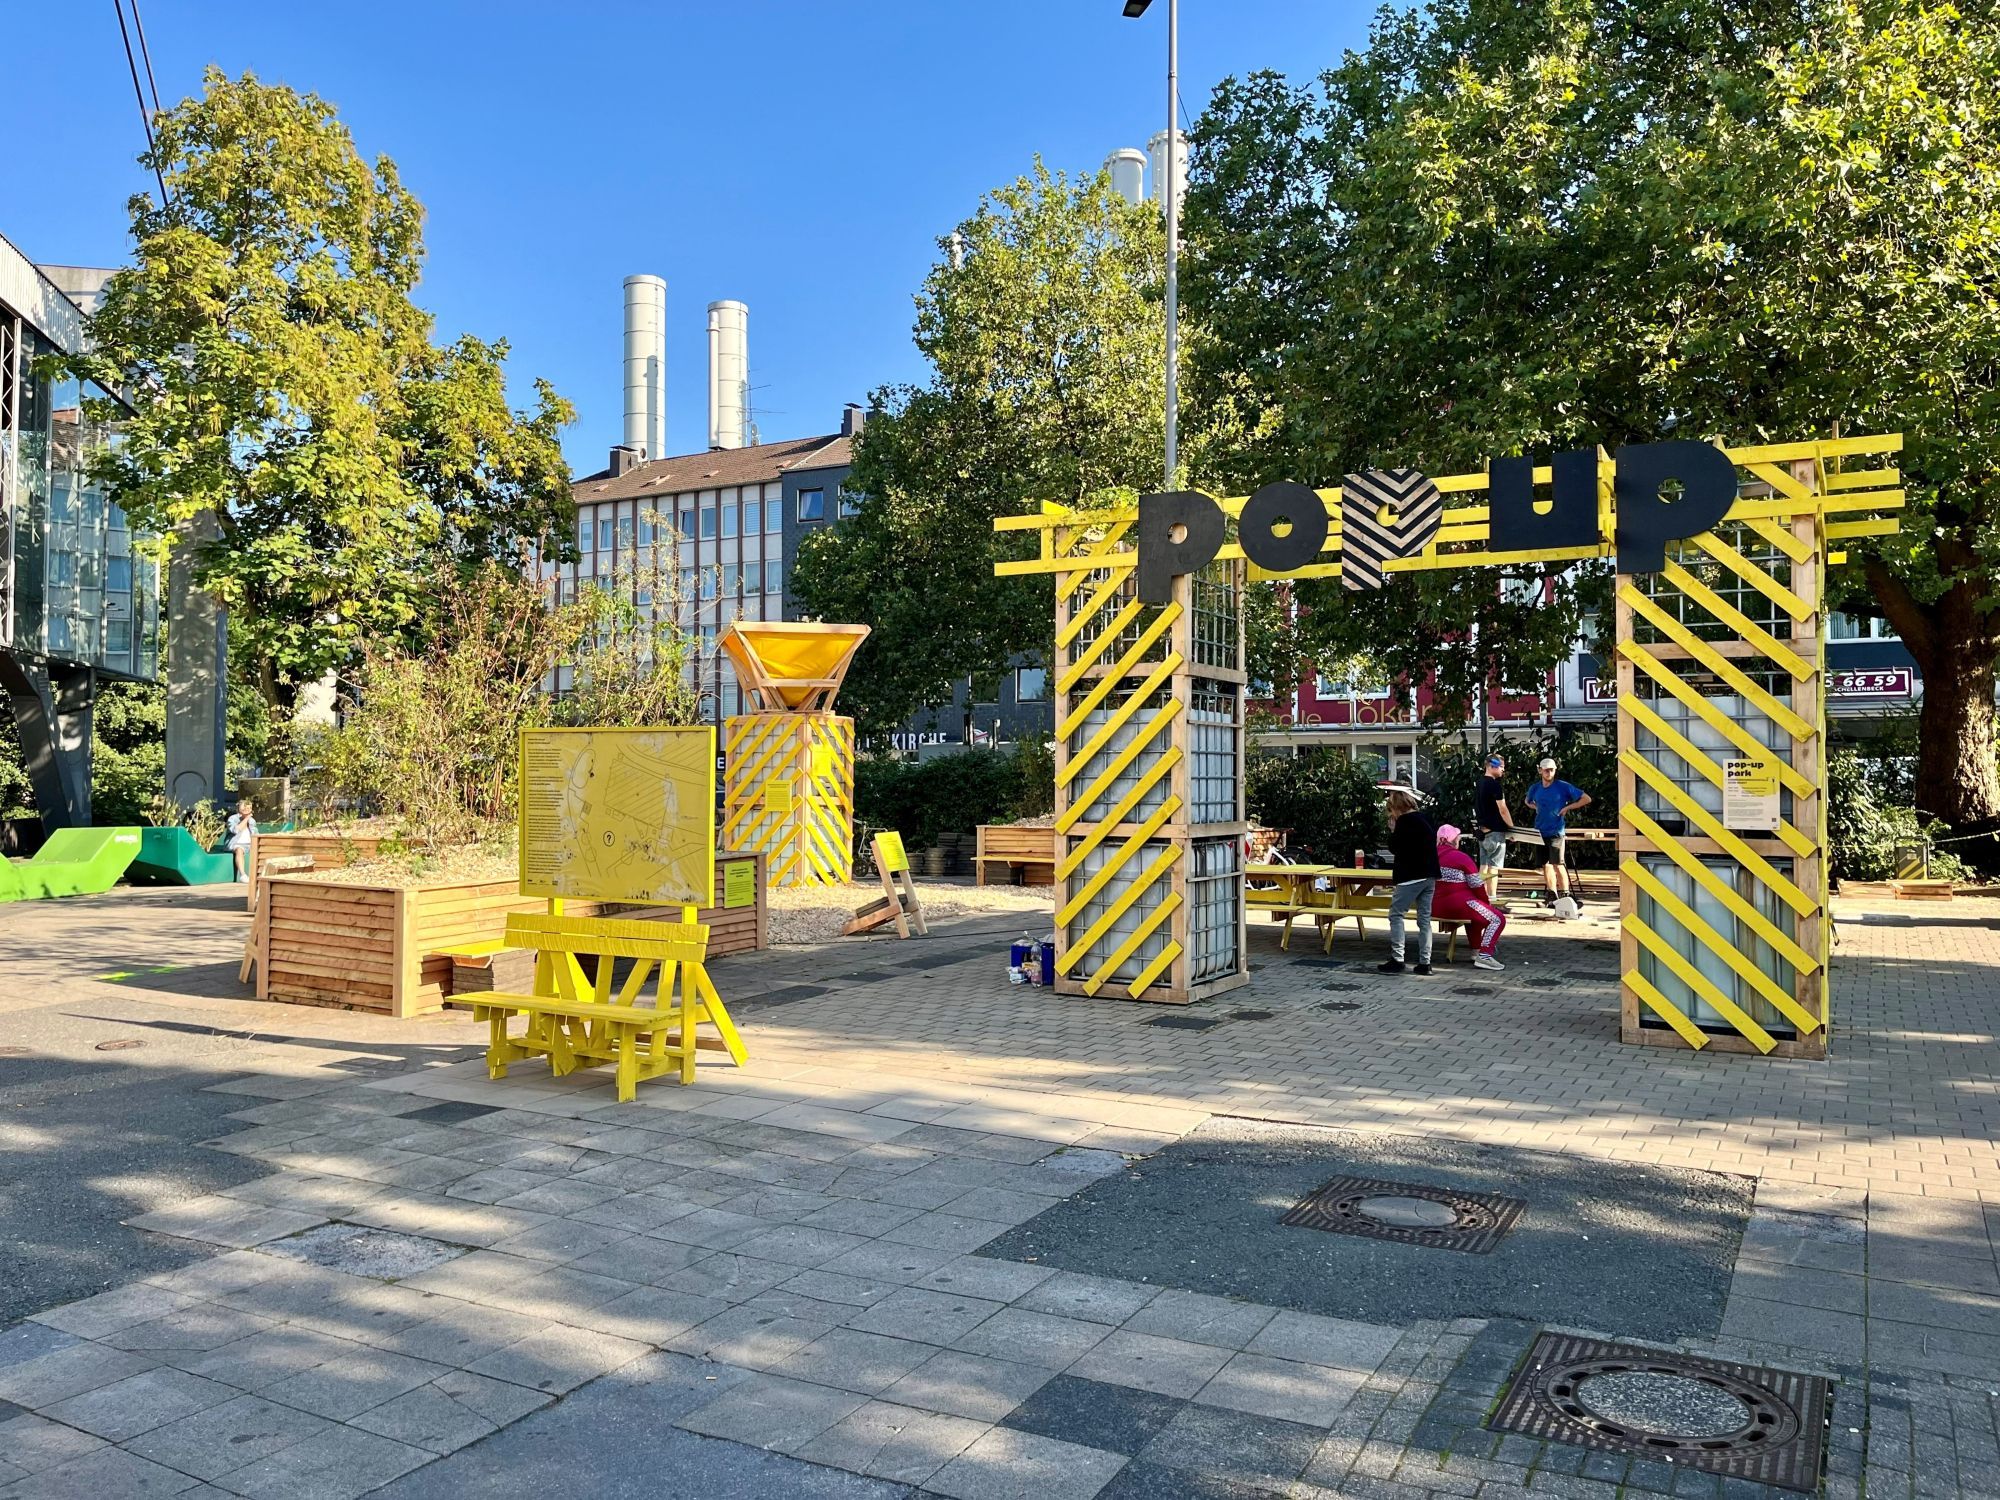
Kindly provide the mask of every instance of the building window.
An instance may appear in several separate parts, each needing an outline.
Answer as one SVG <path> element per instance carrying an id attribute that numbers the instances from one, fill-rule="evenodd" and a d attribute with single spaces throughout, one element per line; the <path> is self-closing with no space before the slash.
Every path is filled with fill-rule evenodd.
<path id="1" fill-rule="evenodd" d="M 622 549 L 630 550 L 633 544 L 634 530 L 633 518 L 629 515 L 619 517 L 616 534 L 618 546 Z"/>
<path id="2" fill-rule="evenodd" d="M 768 535 L 782 532 L 782 498 L 769 498 L 764 501 L 763 508 L 764 512 L 763 529 Z"/>
<path id="3" fill-rule="evenodd" d="M 783 589 L 782 561 L 774 558 L 764 562 L 764 592 L 771 595 L 781 594 Z"/>
<path id="4" fill-rule="evenodd" d="M 797 496 L 797 513 L 799 521 L 819 521 L 824 519 L 824 490 L 821 488 L 801 489 Z"/>
<path id="5" fill-rule="evenodd" d="M 598 519 L 597 528 L 597 546 L 600 551 L 610 551 L 614 544 L 614 522 L 610 517 Z"/>
<path id="6" fill-rule="evenodd" d="M 717 517 L 714 505 L 706 505 L 701 508 L 700 515 L 700 527 L 699 534 L 702 539 L 713 539 L 716 534 Z"/>
<path id="7" fill-rule="evenodd" d="M 861 509 L 861 498 L 849 491 L 843 486 L 837 487 L 836 495 L 837 501 L 837 513 L 840 518 L 850 518 L 859 514 Z"/>
<path id="8" fill-rule="evenodd" d="M 717 575 L 713 568 L 702 569 L 700 584 L 700 600 L 705 603 L 714 601 L 716 594 Z"/>
<path id="9" fill-rule="evenodd" d="M 1849 640 L 1901 640 L 1887 620 L 1876 617 L 1857 617 L 1833 611 L 1828 617 L 1828 639 L 1836 641 Z"/>
<path id="10" fill-rule="evenodd" d="M 115 592 L 130 592 L 132 585 L 132 566 L 130 557 L 113 555 L 106 558 L 107 570 L 106 587 Z"/>
<path id="11" fill-rule="evenodd" d="M 1047 669 L 1040 667 L 1023 667 L 1016 670 L 1016 699 L 1017 703 L 1039 702 L 1047 699 Z"/>
<path id="12" fill-rule="evenodd" d="M 639 513 L 637 530 L 639 546 L 652 546 L 654 540 L 654 512 L 646 510 Z"/>
<path id="13" fill-rule="evenodd" d="M 732 538 L 737 536 L 739 508 L 734 496 L 722 502 L 720 522 L 721 528 L 720 534 L 724 538 Z"/>
<path id="14" fill-rule="evenodd" d="M 722 593 L 725 598 L 734 598 L 742 592 L 742 570 L 740 565 L 732 563 L 724 566 L 722 570 Z"/>
<path id="15" fill-rule="evenodd" d="M 585 512 L 579 515 L 578 526 L 578 544 L 580 552 L 589 553 L 594 549 L 595 527 L 594 512 Z"/>
<path id="16" fill-rule="evenodd" d="M 695 518 L 695 510 L 693 501 L 684 501 L 679 508 L 678 532 L 681 540 L 692 540 L 694 536 Z"/>

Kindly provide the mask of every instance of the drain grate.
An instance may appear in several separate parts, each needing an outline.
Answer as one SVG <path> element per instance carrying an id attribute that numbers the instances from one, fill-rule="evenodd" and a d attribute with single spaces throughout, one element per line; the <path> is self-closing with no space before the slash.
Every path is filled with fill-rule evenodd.
<path id="1" fill-rule="evenodd" d="M 1462 984 L 1453 987 L 1453 992 L 1460 995 L 1475 996 L 1487 996 L 1491 994 L 1493 989 L 1491 985 L 1475 984 Z"/>
<path id="2" fill-rule="evenodd" d="M 1234 1010 L 1228 1013 L 1228 1018 L 1232 1020 L 1245 1021 L 1259 1021 L 1271 1019 L 1275 1013 L 1269 1010 L 1253 1009 Z"/>
<path id="3" fill-rule="evenodd" d="M 1358 1011 L 1362 1008 L 1359 1003 L 1348 1001 L 1331 1001 L 1318 1004 L 1315 1008 L 1321 1011 L 1340 1012 Z M 1343 988 L 1357 988 L 1352 986 L 1343 986 Z"/>
<path id="4" fill-rule="evenodd" d="M 1533 1346 L 1487 1428 L 1588 1448 L 1658 1458 L 1704 1472 L 1804 1492 L 1817 1491 L 1828 1408 L 1828 1383 L 1820 1377 L 1563 1334 L 1544 1333 Z"/>
<path id="5" fill-rule="evenodd" d="M 445 1126 L 456 1124 L 497 1112 L 500 1107 L 457 1101 L 445 1101 L 409 1112 L 399 1117 L 405 1120 Z"/>
<path id="6" fill-rule="evenodd" d="M 1172 1029 L 1201 1030 L 1221 1024 L 1222 1017 L 1175 1014 L 1170 1013 L 1154 1016 L 1141 1024 Z"/>
<path id="7" fill-rule="evenodd" d="M 1344 1176 L 1333 1178 L 1295 1205 L 1280 1221 L 1284 1225 L 1377 1239 L 1419 1247 L 1455 1250 L 1475 1254 L 1489 1253 L 1516 1223 L 1526 1206 L 1525 1201 L 1500 1195 L 1463 1191 L 1418 1183 Z"/>

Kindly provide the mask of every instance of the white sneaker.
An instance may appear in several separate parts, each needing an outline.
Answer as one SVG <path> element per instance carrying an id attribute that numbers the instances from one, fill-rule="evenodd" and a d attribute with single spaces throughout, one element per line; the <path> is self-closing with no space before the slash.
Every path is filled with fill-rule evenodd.
<path id="1" fill-rule="evenodd" d="M 1474 966 L 1479 969 L 1497 972 L 1504 970 L 1505 965 L 1490 955 L 1482 953 L 1476 953 L 1473 959 Z"/>

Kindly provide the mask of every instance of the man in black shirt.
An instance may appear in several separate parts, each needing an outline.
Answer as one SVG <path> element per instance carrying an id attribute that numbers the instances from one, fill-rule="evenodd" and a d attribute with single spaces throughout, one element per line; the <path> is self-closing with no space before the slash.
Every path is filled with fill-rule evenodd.
<path id="1" fill-rule="evenodd" d="M 1479 857 L 1480 873 L 1491 898 L 1497 900 L 1499 893 L 1498 879 L 1506 864 L 1507 834 L 1514 826 L 1503 788 L 1504 758 L 1495 754 L 1488 757 L 1483 774 L 1476 788 L 1475 823 L 1480 836 Z"/>

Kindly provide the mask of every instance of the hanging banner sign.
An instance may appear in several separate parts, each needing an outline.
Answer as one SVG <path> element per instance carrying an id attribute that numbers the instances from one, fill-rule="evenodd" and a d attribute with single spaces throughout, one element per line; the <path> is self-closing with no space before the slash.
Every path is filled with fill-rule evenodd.
<path id="1" fill-rule="evenodd" d="M 1733 758 L 1724 763 L 1723 823 L 1731 831 L 1775 832 L 1779 826 L 1779 771 L 1775 762 L 1763 759 Z"/>

